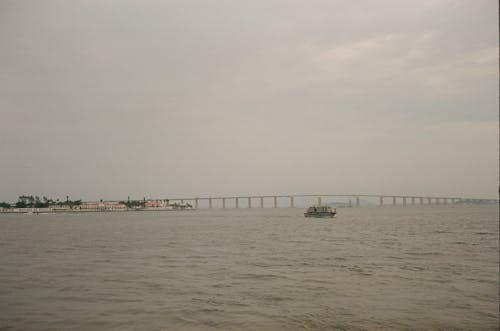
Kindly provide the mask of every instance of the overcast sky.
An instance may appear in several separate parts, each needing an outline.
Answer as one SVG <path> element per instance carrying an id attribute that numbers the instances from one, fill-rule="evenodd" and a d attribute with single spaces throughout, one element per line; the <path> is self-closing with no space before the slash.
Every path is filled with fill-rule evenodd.
<path id="1" fill-rule="evenodd" d="M 481 197 L 498 196 L 499 144 L 498 99 L 498 2 L 493 0 L 400 0 L 316 1 L 280 0 L 250 1 L 220 0 L 189 1 L 81 0 L 0 0 L 0 200 L 14 201 L 21 193 L 90 200 L 153 197 L 179 197 L 241 194 L 360 193 L 449 195 Z"/>

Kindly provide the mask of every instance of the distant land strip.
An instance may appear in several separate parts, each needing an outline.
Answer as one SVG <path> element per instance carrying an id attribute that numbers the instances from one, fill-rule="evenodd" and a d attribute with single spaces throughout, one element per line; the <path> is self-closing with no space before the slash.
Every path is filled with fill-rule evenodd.
<path id="1" fill-rule="evenodd" d="M 94 201 L 70 200 L 68 195 L 65 200 L 29 195 L 20 195 L 15 203 L 0 202 L 0 212 L 5 213 L 92 212 L 111 211 L 164 211 L 223 208 L 293 208 L 306 205 L 306 201 L 310 204 L 312 200 L 317 205 L 326 205 L 335 207 L 394 206 L 402 207 L 409 206 L 448 205 L 474 205 L 499 204 L 500 200 L 495 199 L 435 196 L 389 195 L 359 194 L 292 194 L 288 195 L 261 195 L 239 196 L 226 196 L 183 198 L 165 198 L 134 200 L 129 199 L 120 201 L 116 200 Z"/>

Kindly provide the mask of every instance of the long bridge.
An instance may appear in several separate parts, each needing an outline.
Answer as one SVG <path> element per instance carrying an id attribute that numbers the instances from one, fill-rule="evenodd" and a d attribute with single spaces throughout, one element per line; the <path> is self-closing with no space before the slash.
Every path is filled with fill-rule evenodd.
<path id="1" fill-rule="evenodd" d="M 382 195 L 360 194 L 296 194 L 292 195 L 262 195 L 240 196 L 223 196 L 207 197 L 179 198 L 167 199 L 171 202 L 190 203 L 195 208 L 200 208 L 202 204 L 207 208 L 290 208 L 294 208 L 298 199 L 313 201 L 320 205 L 324 202 L 331 201 L 334 199 L 349 199 L 349 206 L 356 207 L 360 207 L 363 201 L 367 199 L 376 201 L 375 205 L 382 207 L 387 205 L 392 206 L 400 206 L 404 207 L 408 205 L 415 206 L 433 205 L 474 204 L 499 204 L 499 199 L 466 198 L 462 197 L 426 196 L 398 195 Z"/>

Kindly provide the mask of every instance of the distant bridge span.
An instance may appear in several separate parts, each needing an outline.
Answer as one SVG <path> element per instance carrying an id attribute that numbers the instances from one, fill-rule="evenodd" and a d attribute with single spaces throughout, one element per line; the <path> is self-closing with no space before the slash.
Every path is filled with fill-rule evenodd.
<path id="1" fill-rule="evenodd" d="M 296 199 L 300 198 L 315 199 L 318 205 L 321 205 L 324 200 L 335 198 L 349 198 L 355 201 L 349 206 L 356 207 L 361 207 L 361 198 L 378 200 L 377 204 L 381 207 L 387 205 L 395 206 L 420 205 L 475 204 L 498 204 L 500 199 L 487 199 L 441 196 L 424 196 L 402 195 L 344 194 L 295 194 L 291 195 L 260 195 L 238 196 L 217 196 L 184 198 L 173 198 L 167 199 L 171 202 L 193 202 L 194 208 L 200 208 L 200 201 L 209 202 L 206 208 L 241 208 L 240 202 L 246 202 L 246 208 L 294 208 Z M 287 205 L 279 204 L 277 200 L 283 201 L 284 198 Z M 229 207 L 229 202 L 233 202 L 231 207 Z M 217 206 L 214 205 L 218 202 Z"/>

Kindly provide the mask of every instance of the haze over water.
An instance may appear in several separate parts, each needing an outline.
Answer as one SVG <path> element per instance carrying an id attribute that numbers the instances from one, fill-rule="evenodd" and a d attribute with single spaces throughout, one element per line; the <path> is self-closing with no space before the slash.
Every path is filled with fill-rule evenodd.
<path id="1" fill-rule="evenodd" d="M 0 0 L 0 167 L 4 175 L 0 187 L 0 201 L 13 202 L 20 194 L 86 201 L 182 197 L 334 193 L 492 198 L 498 196 L 498 118 L 499 98 L 498 43 L 498 1 L 486 0 L 353 1 L 343 0 L 289 1 L 280 0 L 220 1 L 132 0 Z"/>
<path id="2" fill-rule="evenodd" d="M 434 206 L 399 208 L 341 208 L 336 219 L 304 219 L 302 209 L 199 210 L 195 211 L 35 215 L 0 215 L 0 330 L 332 330 L 478 329 L 493 330 L 498 329 L 498 236 L 498 206 Z"/>

